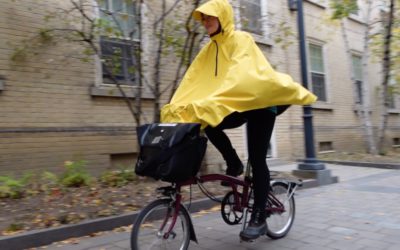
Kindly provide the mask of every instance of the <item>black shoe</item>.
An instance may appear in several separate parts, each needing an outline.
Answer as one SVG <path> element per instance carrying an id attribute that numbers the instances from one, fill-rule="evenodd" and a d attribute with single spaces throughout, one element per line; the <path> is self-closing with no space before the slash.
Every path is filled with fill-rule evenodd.
<path id="1" fill-rule="evenodd" d="M 245 229 L 244 231 L 240 232 L 240 236 L 242 240 L 246 241 L 250 241 L 256 239 L 261 235 L 265 235 L 267 230 L 266 218 L 266 214 L 264 209 L 255 208 L 252 213 L 250 221 L 248 225 Z"/>
<path id="2" fill-rule="evenodd" d="M 232 176 L 235 177 L 240 176 L 244 171 L 244 167 L 242 163 L 236 167 L 229 167 L 226 170 L 226 175 Z M 227 181 L 221 181 L 221 185 L 224 186 L 230 186 L 230 183 Z"/>
<path id="3" fill-rule="evenodd" d="M 243 175 L 244 167 L 242 163 L 241 163 L 235 167 L 231 167 L 227 166 L 229 167 L 226 169 L 226 175 L 228 175 L 236 177 L 241 175 L 242 173 Z"/>

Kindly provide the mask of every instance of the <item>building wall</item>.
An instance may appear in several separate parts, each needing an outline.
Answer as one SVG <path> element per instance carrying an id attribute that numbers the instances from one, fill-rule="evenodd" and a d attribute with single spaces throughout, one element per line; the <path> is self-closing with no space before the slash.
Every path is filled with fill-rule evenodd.
<path id="1" fill-rule="evenodd" d="M 94 62 L 85 63 L 80 60 L 80 47 L 66 43 L 46 44 L 35 48 L 35 54 L 30 53 L 25 60 L 14 61 L 10 60 L 17 46 L 22 47 L 24 42 L 32 44 L 36 41 L 31 38 L 37 35 L 39 29 L 47 25 L 43 19 L 47 10 L 54 10 L 58 3 L 54 1 L 15 1 L 1 0 L 0 21 L 0 74 L 6 78 L 4 88 L 0 93 L 0 173 L 18 172 L 27 170 L 42 169 L 54 171 L 61 171 L 64 162 L 74 160 L 87 160 L 89 169 L 105 169 L 117 164 L 120 158 L 133 157 L 137 151 L 135 136 L 135 122 L 123 99 L 96 96 L 92 96 L 90 90 L 95 82 Z"/>
<path id="2" fill-rule="evenodd" d="M 4 86 L 0 90 L 0 174 L 38 169 L 56 171 L 62 171 L 64 162 L 83 160 L 87 161 L 88 169 L 97 174 L 102 170 L 115 168 L 122 165 L 132 167 L 137 156 L 138 149 L 136 139 L 136 123 L 126 103 L 115 86 L 102 83 L 99 62 L 94 59 L 88 62 L 82 62 L 82 46 L 66 42 L 50 43 L 39 46 L 34 46 L 39 29 L 50 26 L 43 18 L 58 7 L 68 8 L 68 2 L 47 0 L 48 1 L 22 1 L 0 0 L 0 75 L 6 78 Z M 145 69 L 143 91 L 146 98 L 142 100 L 142 116 L 141 123 L 153 122 L 154 107 L 152 95 L 146 84 L 154 84 L 156 71 L 156 57 L 158 46 L 153 24 L 161 15 L 161 1 L 145 1 L 143 8 L 142 64 Z M 160 73 L 160 90 L 166 91 L 160 100 L 160 106 L 168 102 L 171 83 L 175 76 L 178 59 L 171 52 L 169 56 L 163 55 Z M 10 59 L 17 49 L 21 48 L 25 43 L 34 48 L 25 59 L 14 61 Z M 168 17 L 183 22 L 188 14 L 187 6 L 178 6 L 182 16 L 172 12 Z M 176 1 L 167 1 L 167 10 L 172 4 Z M 125 88 L 127 94 L 132 95 L 132 89 Z"/>
<path id="3" fill-rule="evenodd" d="M 329 12 L 325 7 L 328 5 L 322 5 L 310 4 L 311 1 L 307 1 L 305 6 L 307 37 L 311 42 L 315 40 L 324 44 L 325 68 L 327 73 L 328 99 L 326 103 L 317 102 L 313 107 L 314 115 L 314 128 L 316 141 L 317 151 L 322 151 L 319 147 L 320 142 L 332 142 L 333 150 L 350 152 L 355 151 L 366 151 L 366 143 L 362 124 L 356 111 L 355 98 L 355 89 L 350 79 L 351 75 L 349 62 L 339 24 L 327 19 Z M 381 112 L 380 105 L 379 87 L 382 78 L 380 61 L 372 60 L 372 55 L 369 61 L 369 66 L 364 75 L 364 83 L 367 88 L 367 95 L 364 99 L 370 104 L 370 111 L 372 124 L 375 132 L 377 132 L 380 122 L 380 116 Z M 351 51 L 362 55 L 364 52 L 364 24 L 362 14 L 358 17 L 353 16 L 345 21 L 345 25 Z M 388 143 L 392 140 L 391 136 L 399 135 L 398 131 L 399 119 L 399 103 L 396 110 L 393 110 L 393 114 L 389 117 L 389 122 L 395 126 L 388 129 L 387 138 Z M 371 23 L 379 23 L 379 9 L 374 6 L 371 15 Z M 380 31 L 379 27 L 375 27 L 372 32 Z M 361 9 L 365 9 L 365 5 L 360 5 Z"/>
<path id="4" fill-rule="evenodd" d="M 63 1 L 47 1 L 26 0 L 22 1 L 0 0 L 0 76 L 6 77 L 4 87 L 0 89 L 0 174 L 38 169 L 56 171 L 62 171 L 63 162 L 74 160 L 86 160 L 89 168 L 93 173 L 123 165 L 133 165 L 138 151 L 135 131 L 136 123 L 126 104 L 125 100 L 113 94 L 117 91 L 115 87 L 102 85 L 99 81 L 98 61 L 82 62 L 81 47 L 66 43 L 48 44 L 37 46 L 34 54 L 30 54 L 25 60 L 15 61 L 9 60 L 16 48 L 25 42 L 32 43 L 39 29 L 46 25 L 43 16 Z M 362 151 L 366 148 L 361 125 L 355 111 L 354 100 L 354 90 L 349 78 L 349 69 L 341 32 L 338 25 L 327 21 L 328 12 L 324 5 L 310 3 L 316 1 L 304 1 L 307 41 L 316 41 L 324 45 L 324 52 L 328 91 L 328 103 L 319 102 L 313 105 L 315 143 L 317 152 L 322 151 L 321 142 L 331 142 L 334 151 Z M 268 1 L 268 35 L 263 39 L 254 37 L 270 63 L 279 71 L 289 74 L 300 83 L 300 62 L 297 38 L 296 12 L 291 12 L 286 8 L 287 0 Z M 277 119 L 274 135 L 275 157 L 286 159 L 296 159 L 304 157 L 304 146 L 302 108 L 298 106 L 293 106 Z M 145 80 L 150 83 L 155 81 L 155 68 L 157 45 L 152 25 L 161 12 L 160 1 L 150 0 L 145 3 L 145 11 L 143 15 L 143 55 L 142 62 L 145 68 Z M 368 70 L 368 78 L 370 86 L 371 112 L 375 128 L 378 126 L 379 114 L 378 103 L 380 99 L 377 90 L 381 80 L 380 64 L 372 64 Z M 160 106 L 169 101 L 168 89 L 175 76 L 178 59 L 172 54 L 162 59 L 161 82 L 161 89 L 167 89 L 166 94 L 162 96 Z M 352 50 L 362 52 L 362 23 L 351 19 L 347 22 Z M 245 141 L 244 126 L 228 132 L 240 157 L 245 161 L 247 147 Z M 209 171 L 219 171 L 224 168 L 223 159 L 210 143 L 204 163 L 209 166 Z M 391 110 L 388 131 L 388 143 L 400 136 L 400 119 L 398 110 Z M 142 122 L 151 122 L 153 118 L 153 104 L 151 98 L 145 98 L 143 102 L 143 113 Z M 291 29 L 292 33 L 286 36 L 283 43 L 276 43 L 275 38 L 282 35 L 282 24 Z M 190 7 L 182 6 L 181 13 L 189 13 Z M 167 1 L 169 7 L 176 1 Z M 149 88 L 144 87 L 148 97 Z M 176 14 L 170 17 L 177 19 Z M 233 6 L 238 6 L 235 0 Z"/>
<path id="5" fill-rule="evenodd" d="M 326 149 L 326 143 L 331 143 L 331 151 L 346 151 L 350 152 L 367 150 L 362 123 L 356 111 L 355 98 L 355 88 L 351 81 L 350 63 L 346 51 L 339 23 L 329 19 L 330 12 L 328 1 L 303 1 L 304 13 L 304 18 L 307 42 L 316 43 L 323 46 L 324 62 L 326 76 L 327 96 L 328 100 L 324 102 L 320 101 L 312 105 L 313 112 L 314 137 L 316 153 L 324 153 Z M 259 45 L 270 62 L 277 70 L 289 74 L 296 80 L 301 82 L 300 73 L 300 60 L 297 39 L 297 12 L 292 12 L 281 6 L 287 6 L 287 1 L 268 1 L 268 23 L 269 39 L 267 43 L 259 42 Z M 292 159 L 304 158 L 304 144 L 302 111 L 300 107 L 292 107 L 277 120 L 274 133 L 277 150 L 276 157 Z M 364 76 L 364 82 L 368 90 L 366 99 L 370 102 L 371 119 L 375 135 L 379 127 L 381 118 L 381 98 L 379 94 L 381 79 L 381 62 L 373 59 L 371 54 L 368 68 Z M 351 16 L 345 23 L 351 51 L 362 54 L 364 50 L 364 24 L 362 15 L 358 16 Z M 400 136 L 400 104 L 397 96 L 397 108 L 390 110 L 386 140 L 389 149 L 392 145 L 394 140 Z M 371 20 L 375 25 L 371 32 L 379 32 L 380 8 L 374 5 L 372 9 Z M 293 33 L 283 37 L 285 41 L 277 42 L 276 38 L 282 38 L 283 28 L 287 28 Z M 365 7 L 360 0 L 360 6 L 365 12 Z"/>

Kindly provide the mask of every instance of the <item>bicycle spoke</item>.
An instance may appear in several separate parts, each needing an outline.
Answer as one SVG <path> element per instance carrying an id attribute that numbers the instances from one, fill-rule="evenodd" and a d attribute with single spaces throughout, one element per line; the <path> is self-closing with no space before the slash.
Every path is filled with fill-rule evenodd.
<path id="1" fill-rule="evenodd" d="M 272 194 L 268 197 L 269 201 L 270 208 L 270 214 L 267 220 L 268 227 L 267 231 L 267 235 L 272 238 L 275 239 L 284 237 L 289 231 L 292 225 L 294 219 L 295 207 L 293 193 L 294 195 L 294 188 L 292 191 L 289 187 L 289 185 L 283 182 L 274 183 L 271 187 Z"/>
<path id="2" fill-rule="evenodd" d="M 175 211 L 175 203 L 170 200 L 162 199 L 149 204 L 139 215 L 132 230 L 131 241 L 132 249 L 139 250 L 148 249 L 146 250 L 161 249 L 187 249 L 190 239 L 189 227 L 190 219 L 189 215 L 185 212 L 181 206 L 178 210 L 178 214 L 175 225 L 171 229 L 171 224 L 173 221 L 174 216 L 171 216 L 172 211 Z"/>

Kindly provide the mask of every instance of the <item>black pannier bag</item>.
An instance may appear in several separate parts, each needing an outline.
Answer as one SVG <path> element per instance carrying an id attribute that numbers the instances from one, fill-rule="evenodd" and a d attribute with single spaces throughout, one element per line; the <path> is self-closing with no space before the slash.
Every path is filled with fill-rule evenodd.
<path id="1" fill-rule="evenodd" d="M 146 124 L 138 127 L 137 132 L 140 151 L 135 168 L 135 174 L 142 176 L 148 176 L 158 180 L 169 182 L 177 182 L 184 181 L 196 175 L 199 169 L 206 150 L 207 140 L 205 137 L 200 135 L 200 124 L 194 123 L 154 123 L 152 124 Z"/>

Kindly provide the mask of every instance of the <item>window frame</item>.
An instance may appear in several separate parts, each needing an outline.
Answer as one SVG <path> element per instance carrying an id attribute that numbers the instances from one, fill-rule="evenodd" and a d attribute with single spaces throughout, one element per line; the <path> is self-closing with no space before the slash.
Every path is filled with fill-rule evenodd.
<path id="1" fill-rule="evenodd" d="M 3 89 L 4 91 L 5 83 L 6 79 L 5 76 L 1 75 L 0 76 L 0 93 Z"/>
<path id="2" fill-rule="evenodd" d="M 128 7 L 126 5 L 127 1 L 123 0 L 119 0 L 121 1 L 122 1 L 123 9 L 124 11 L 120 12 L 122 11 L 113 10 L 113 9 L 111 11 L 107 9 L 102 8 L 102 6 L 96 6 L 98 10 L 97 16 L 101 18 L 102 16 L 101 12 L 102 13 L 106 12 L 110 12 L 115 13 L 119 15 L 123 15 L 133 18 L 135 18 L 135 9 L 132 9 L 132 13 L 130 13 L 126 11 Z M 108 6 L 112 6 L 109 8 L 113 8 L 113 3 L 115 1 L 119 1 L 117 0 L 103 0 Z M 134 38 L 134 37 L 125 36 L 127 40 L 138 40 L 138 37 Z M 130 24 L 134 22 L 128 21 L 129 22 L 126 22 Z M 132 5 L 132 8 L 136 6 Z M 122 27 L 118 27 L 122 29 L 124 28 Z M 105 18 L 107 19 L 106 16 Z M 101 11 L 102 10 L 104 11 Z"/>
<path id="3" fill-rule="evenodd" d="M 237 0 L 236 5 L 234 5 L 235 11 L 236 21 L 236 25 L 239 30 L 242 30 L 252 34 L 252 35 L 256 41 L 256 42 L 268 45 L 272 45 L 271 41 L 270 40 L 270 30 L 268 26 L 268 21 L 269 17 L 268 12 L 268 1 L 261 0 L 257 0 L 259 1 L 260 11 L 260 29 L 261 29 L 260 33 L 254 32 L 250 29 L 245 29 L 243 28 L 242 19 L 242 15 L 241 11 L 242 7 L 242 1 L 251 1 L 249 0 Z"/>
<path id="4" fill-rule="evenodd" d="M 365 11 L 364 7 L 366 7 L 358 0 L 356 2 L 358 8 L 356 12 L 350 14 L 348 18 L 353 21 L 361 24 L 365 24 L 369 21 L 367 20 L 365 20 Z M 372 4 L 372 8 L 374 8 L 374 7 Z M 373 4 L 375 3 L 371 3 Z"/>
<path id="5" fill-rule="evenodd" d="M 124 34 L 123 38 L 116 38 L 111 36 L 107 37 L 99 37 L 99 47 L 101 51 L 100 59 L 97 60 L 96 72 L 100 75 L 96 79 L 96 86 L 107 85 L 113 86 L 117 85 L 110 79 L 112 78 L 107 76 L 103 69 L 103 63 L 100 61 L 103 60 L 103 43 L 107 43 L 111 45 L 114 43 L 116 46 L 114 47 L 120 47 L 129 46 L 126 48 L 131 50 L 131 56 L 135 59 L 134 63 L 138 63 L 136 58 L 133 54 L 138 52 L 140 47 L 140 40 L 136 38 L 131 38 Z M 126 63 L 123 56 L 122 56 L 120 61 L 122 66 L 123 72 L 119 75 L 124 75 L 125 79 L 118 79 L 121 77 L 116 76 L 118 83 L 123 86 L 138 87 L 139 85 L 139 73 L 136 69 L 135 80 L 126 79 L 126 77 L 130 75 L 129 70 L 126 66 Z M 113 3 L 116 0 L 104 0 L 105 4 L 111 8 L 111 11 L 103 8 L 97 4 L 96 8 L 97 12 L 96 15 L 99 17 L 103 17 L 101 13 L 102 10 L 109 11 L 115 13 L 124 13 L 129 16 L 134 17 L 134 16 L 127 12 L 118 12 L 112 9 Z M 123 8 L 125 11 L 127 7 L 125 1 L 122 1 Z M 135 9 L 131 11 L 134 13 Z M 123 53 L 127 53 L 124 50 Z"/>
<path id="6" fill-rule="evenodd" d="M 357 7 L 357 9 L 355 11 L 351 12 L 350 11 L 350 16 L 357 17 L 355 18 L 360 18 L 361 11 L 360 6 L 361 6 L 359 1 L 357 0 L 355 0 Z"/>
<path id="7" fill-rule="evenodd" d="M 323 8 L 327 8 L 329 5 L 327 1 L 328 0 L 305 0 L 305 1 L 315 5 Z"/>
<path id="8" fill-rule="evenodd" d="M 101 59 L 103 60 L 107 57 L 103 51 L 107 49 L 105 44 L 108 43 L 110 46 L 115 45 L 115 47 L 121 47 L 122 54 L 120 60 L 122 71 L 115 74 L 113 76 L 118 82 L 118 83 L 122 85 L 133 86 L 138 86 L 139 84 L 138 78 L 140 77 L 139 73 L 136 69 L 134 73 L 130 72 L 130 67 L 133 67 L 138 64 L 137 59 L 134 55 L 139 50 L 137 42 L 128 40 L 109 38 L 111 37 L 101 37 L 99 43 L 100 43 L 100 47 L 102 51 Z M 114 85 L 113 81 L 112 81 L 110 76 L 103 70 L 104 65 L 105 64 L 101 63 L 101 68 L 102 82 L 106 84 L 110 84 Z M 130 58 L 132 61 L 130 64 L 128 61 Z M 131 78 L 135 78 L 132 82 Z"/>
<path id="9" fill-rule="evenodd" d="M 362 71 L 362 56 L 358 53 L 353 52 L 351 55 L 352 62 L 352 68 L 353 72 L 352 72 L 354 79 L 352 85 L 354 89 L 354 104 L 357 105 L 362 105 L 364 100 L 363 99 L 362 87 L 364 83 L 364 79 L 358 79 L 356 72 L 356 69 L 354 63 L 354 59 L 355 57 L 359 58 L 360 66 Z M 361 76 L 362 78 L 362 73 Z"/>
<path id="10" fill-rule="evenodd" d="M 388 101 L 391 101 L 389 105 L 388 110 L 391 113 L 400 113 L 400 97 L 398 93 L 394 92 L 392 92 L 390 98 L 389 96 L 390 100 Z M 391 77 L 394 74 L 390 74 L 389 80 L 388 81 L 388 85 L 389 87 L 394 86 L 395 89 L 397 86 L 396 80 Z"/>
<path id="11" fill-rule="evenodd" d="M 263 1 L 259 0 L 239 0 L 240 4 L 240 21 L 242 29 L 243 30 L 248 32 L 251 33 L 257 34 L 262 36 L 263 35 L 262 24 L 262 11 L 261 6 Z M 250 14 L 248 13 L 244 13 L 244 9 L 250 5 L 255 5 L 252 7 L 258 7 L 260 11 L 256 17 L 259 15 L 259 20 L 254 20 L 250 20 L 249 24 L 251 24 L 255 21 L 260 27 L 253 27 L 250 25 L 246 25 L 246 27 L 243 23 L 244 19 L 245 16 L 248 20 L 249 17 L 244 15 L 245 14 Z M 254 17 L 255 16 L 250 16 L 250 18 Z M 244 6 L 244 2 L 246 2 L 245 4 Z M 256 13 L 251 12 L 254 14 Z"/>
<path id="12" fill-rule="evenodd" d="M 328 72 L 326 66 L 326 58 L 325 47 L 325 43 L 319 41 L 309 40 L 307 43 L 307 55 L 308 61 L 307 59 L 308 69 L 307 76 L 309 81 L 309 85 L 308 87 L 312 92 L 318 96 L 318 98 L 317 102 L 322 103 L 329 103 L 330 97 L 329 99 L 328 78 Z M 323 72 L 319 72 L 315 71 L 312 68 L 311 57 L 310 46 L 316 46 L 321 48 L 321 52 L 322 58 L 321 57 L 323 68 Z M 324 86 L 323 87 L 325 100 L 321 100 L 320 96 L 317 95 L 314 90 L 315 85 L 314 87 L 313 79 L 312 75 L 313 73 L 321 75 L 323 75 L 324 83 L 323 81 Z"/>
<path id="13" fill-rule="evenodd" d="M 389 104 L 388 109 L 391 110 L 396 110 L 397 104 L 396 106 L 397 102 L 396 99 L 397 99 L 395 94 L 393 93 L 388 93 L 388 95 L 389 101 L 388 99 Z"/>

